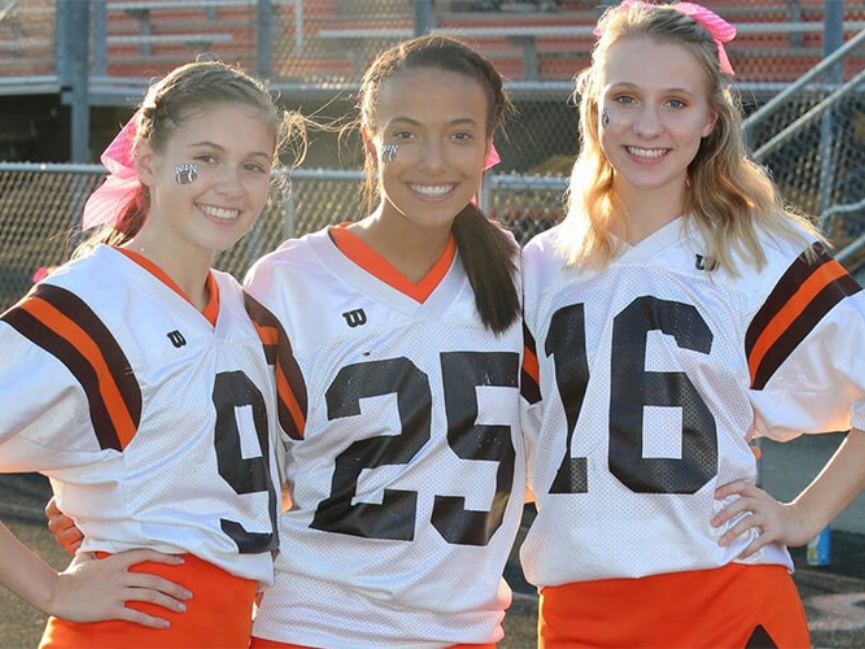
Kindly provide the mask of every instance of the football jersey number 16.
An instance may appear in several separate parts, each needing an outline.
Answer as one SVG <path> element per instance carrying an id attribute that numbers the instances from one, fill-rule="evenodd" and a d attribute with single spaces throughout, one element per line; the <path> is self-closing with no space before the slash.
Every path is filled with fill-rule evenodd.
<path id="1" fill-rule="evenodd" d="M 718 458 L 716 422 L 713 415 L 685 372 L 654 372 L 645 370 L 648 331 L 658 330 L 674 339 L 677 347 L 705 354 L 711 351 L 713 335 L 705 321 L 693 305 L 644 296 L 634 300 L 614 318 L 610 361 L 611 365 L 608 460 L 610 472 L 631 490 L 638 493 L 694 494 L 716 475 Z M 586 347 L 584 303 L 563 307 L 553 315 L 545 344 L 545 354 L 554 357 L 557 389 L 565 409 L 568 428 L 565 454 L 549 493 L 585 493 L 589 490 L 586 457 L 571 457 L 570 450 L 589 380 L 589 371 Z M 680 407 L 682 422 L 682 458 L 643 458 L 643 406 Z"/>

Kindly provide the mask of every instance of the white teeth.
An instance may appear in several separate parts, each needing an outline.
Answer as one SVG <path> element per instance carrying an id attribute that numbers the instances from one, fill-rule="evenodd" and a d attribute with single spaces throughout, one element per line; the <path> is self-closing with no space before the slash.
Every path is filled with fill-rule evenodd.
<path id="1" fill-rule="evenodd" d="M 429 185 L 409 185 L 412 191 L 428 197 L 439 197 L 444 195 L 453 190 L 454 186 L 452 183 L 447 185 L 437 185 L 433 186 Z"/>
<path id="2" fill-rule="evenodd" d="M 664 155 L 667 151 L 667 149 L 647 149 L 635 147 L 627 147 L 627 151 L 631 154 L 639 157 L 652 158 L 658 158 Z"/>
<path id="3" fill-rule="evenodd" d="M 241 211 L 234 209 L 221 208 L 213 206 L 205 206 L 199 206 L 202 212 L 214 218 L 227 220 L 236 219 L 239 215 Z"/>

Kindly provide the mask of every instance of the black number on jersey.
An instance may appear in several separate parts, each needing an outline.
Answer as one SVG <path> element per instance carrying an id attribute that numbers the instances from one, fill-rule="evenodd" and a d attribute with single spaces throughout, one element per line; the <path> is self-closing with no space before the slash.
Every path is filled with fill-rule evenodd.
<path id="1" fill-rule="evenodd" d="M 311 525 L 313 529 L 350 534 L 361 537 L 410 541 L 414 539 L 418 496 L 416 491 L 384 489 L 382 504 L 352 503 L 361 471 L 385 465 L 408 464 L 431 439 L 432 396 L 428 376 L 405 357 L 350 365 L 340 370 L 326 394 L 329 420 L 360 415 L 362 398 L 395 394 L 401 425 L 400 435 L 383 435 L 356 441 L 337 457 L 330 496 L 319 503 Z M 513 353 L 489 353 L 455 352 L 440 355 L 448 427 L 447 440 L 450 448 L 462 459 L 498 462 L 495 493 L 490 511 L 466 510 L 464 497 L 435 496 L 431 523 L 449 543 L 485 546 L 502 523 L 513 482 L 515 454 L 509 425 L 480 425 L 476 423 L 478 408 L 476 388 L 480 385 L 517 388 L 519 357 Z"/>
<path id="2" fill-rule="evenodd" d="M 608 460 L 610 471 L 626 486 L 636 493 L 691 494 L 697 491 L 716 475 L 718 458 L 716 422 L 713 416 L 693 384 L 684 372 L 652 372 L 645 369 L 647 338 L 649 331 L 658 330 L 674 339 L 680 348 L 708 354 L 713 341 L 711 330 L 694 306 L 647 296 L 635 300 L 614 318 L 612 340 Z M 565 409 L 568 428 L 565 454 L 549 493 L 584 493 L 589 489 L 585 458 L 570 457 L 570 449 L 589 379 L 585 332 L 584 306 L 579 304 L 566 307 L 554 313 L 545 345 L 545 354 L 553 356 L 558 390 Z M 680 407 L 682 420 L 681 458 L 645 458 L 643 452 L 644 406 Z"/>
<path id="3" fill-rule="evenodd" d="M 267 492 L 269 496 L 268 504 L 271 520 L 271 532 L 248 532 L 239 522 L 223 519 L 219 520 L 223 531 L 234 540 L 241 554 L 266 552 L 277 547 L 276 529 L 277 495 L 270 471 L 269 456 L 269 434 L 266 409 L 264 399 L 260 391 L 242 371 L 217 373 L 212 397 L 217 413 L 214 439 L 220 476 L 239 494 Z M 260 457 L 244 458 L 242 454 L 240 434 L 236 413 L 237 408 L 250 406 L 261 453 Z"/>

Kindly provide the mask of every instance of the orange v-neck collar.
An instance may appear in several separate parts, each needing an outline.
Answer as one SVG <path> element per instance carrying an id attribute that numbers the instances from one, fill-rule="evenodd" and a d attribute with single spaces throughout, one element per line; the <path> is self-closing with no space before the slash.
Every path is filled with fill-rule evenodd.
<path id="1" fill-rule="evenodd" d="M 411 281 L 382 256 L 359 237 L 347 229 L 350 223 L 344 223 L 334 226 L 330 226 L 328 232 L 338 249 L 353 262 L 383 282 L 420 303 L 425 302 L 447 273 L 456 255 L 456 244 L 453 234 L 450 235 L 446 247 L 437 261 L 422 279 L 416 283 Z"/>
<path id="2" fill-rule="evenodd" d="M 134 251 L 124 248 L 114 248 L 149 272 L 192 305 L 191 300 L 177 284 L 158 266 L 148 258 Z M 201 313 L 212 326 L 216 325 L 219 309 L 219 295 L 218 286 L 212 272 L 208 272 L 207 278 L 208 302 Z"/>

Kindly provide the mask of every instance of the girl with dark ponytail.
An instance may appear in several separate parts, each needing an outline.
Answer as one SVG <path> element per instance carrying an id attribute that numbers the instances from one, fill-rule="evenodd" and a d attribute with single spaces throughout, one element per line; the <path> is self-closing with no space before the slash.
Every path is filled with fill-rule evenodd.
<path id="1" fill-rule="evenodd" d="M 383 183 L 379 158 L 375 153 L 382 144 L 403 152 L 403 156 L 416 155 L 423 143 L 413 146 L 399 140 L 407 138 L 405 134 L 387 134 L 379 106 L 383 89 L 389 88 L 388 80 L 408 76 L 423 78 L 423 71 L 435 70 L 457 75 L 471 81 L 486 97 L 485 123 L 478 125 L 482 131 L 486 154 L 483 171 L 499 161 L 492 142 L 494 133 L 499 129 L 512 106 L 504 91 L 502 79 L 490 61 L 475 50 L 455 39 L 441 36 L 427 36 L 408 41 L 387 50 L 377 57 L 367 70 L 362 80 L 359 100 L 360 126 L 366 148 L 365 169 L 367 173 L 366 192 L 371 201 L 377 197 L 382 198 L 378 213 L 380 221 L 387 219 L 382 214 L 393 200 Z M 452 219 L 451 228 L 462 263 L 474 291 L 477 308 L 483 323 L 497 334 L 515 321 L 519 314 L 519 299 L 514 279 L 518 249 L 512 237 L 495 222 L 488 219 L 472 199 Z"/>
<path id="2" fill-rule="evenodd" d="M 510 234 L 486 218 L 473 202 L 484 172 L 495 155 L 492 138 L 508 106 L 501 79 L 489 61 L 456 39 L 423 35 L 384 51 L 371 65 L 362 82 L 359 106 L 370 197 L 380 197 L 371 215 L 284 244 L 253 267 L 246 282 L 254 317 L 273 342 L 291 508 L 280 516 L 281 551 L 276 561 L 276 581 L 264 594 L 253 628 L 252 649 L 283 647 L 494 647 L 504 634 L 501 623 L 512 594 L 501 576 L 521 520 L 526 468 L 519 422 L 519 380 L 522 340 L 516 242 Z"/>

